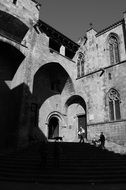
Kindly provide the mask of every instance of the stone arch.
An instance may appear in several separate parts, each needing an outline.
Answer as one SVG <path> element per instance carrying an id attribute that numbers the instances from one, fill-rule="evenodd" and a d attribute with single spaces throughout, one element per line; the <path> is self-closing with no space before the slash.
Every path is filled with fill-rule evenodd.
<path id="1" fill-rule="evenodd" d="M 39 101 L 40 107 L 45 100 L 52 96 L 57 95 L 55 94 L 59 94 L 61 95 L 64 90 L 66 94 L 68 94 L 72 92 L 75 92 L 73 83 L 71 78 L 67 72 L 59 63 L 55 62 L 49 62 L 51 63 L 47 63 L 39 68 L 35 74 L 34 76 L 33 87 L 33 95 L 38 99 L 37 97 L 39 96 L 40 92 L 40 90 L 44 90 L 42 88 L 42 86 L 44 86 L 44 88 L 46 92 L 45 95 L 43 91 L 42 92 L 44 95 L 43 100 L 42 97 L 37 101 Z M 37 87 L 39 86 L 40 88 Z M 42 85 L 40 84 L 44 84 Z"/>
<path id="2" fill-rule="evenodd" d="M 74 93 L 74 86 L 71 78 L 67 72 L 59 63 L 55 62 L 51 62 L 44 65 L 35 73 L 33 83 L 33 93 L 34 101 L 37 103 L 39 111 L 38 112 L 38 125 L 41 129 L 47 136 L 47 119 L 48 115 L 54 112 L 60 113 L 60 115 L 62 115 L 64 102 L 64 96 L 68 97 L 70 93 Z"/>
<path id="3" fill-rule="evenodd" d="M 52 114 L 51 112 L 47 118 L 48 133 L 47 131 L 48 135 L 48 139 L 52 139 L 59 136 L 60 129 L 58 128 L 60 128 L 60 124 L 62 120 L 61 114 L 58 112 L 52 112 Z"/>
<path id="4" fill-rule="evenodd" d="M 113 32 L 111 32 L 107 37 L 107 43 L 108 43 L 110 38 L 114 36 L 117 40 L 118 42 L 119 43 L 120 43 L 120 39 L 118 35 L 119 34 L 117 34 Z"/>
<path id="5" fill-rule="evenodd" d="M 110 121 L 116 120 L 120 120 L 121 118 L 120 101 L 121 103 L 120 95 L 119 90 L 118 92 L 115 88 L 111 88 L 106 95 L 107 103 L 108 104 L 109 116 Z"/>
<path id="6" fill-rule="evenodd" d="M 50 113 L 49 114 L 46 119 L 46 124 L 48 125 L 50 118 L 54 116 L 58 118 L 60 119 L 58 120 L 62 120 L 62 117 L 60 112 L 54 111 Z"/>
<path id="7" fill-rule="evenodd" d="M 75 135 L 77 139 L 78 137 L 77 133 L 79 129 L 81 126 L 85 129 L 86 135 L 87 138 L 87 123 L 86 104 L 84 100 L 81 96 L 77 95 L 75 95 L 71 97 L 66 101 L 65 106 L 65 113 L 67 116 L 68 121 L 66 122 L 68 122 L 68 126 L 72 128 L 73 128 L 73 135 Z"/>
<path id="8" fill-rule="evenodd" d="M 115 64 L 119 63 L 120 59 L 120 40 L 118 34 L 114 33 L 110 33 L 107 38 L 107 48 L 108 46 L 109 54 L 110 64 Z"/>
<path id="9" fill-rule="evenodd" d="M 21 43 L 21 42 L 23 39 L 25 35 L 29 29 L 27 25 L 18 18 L 17 18 L 9 13 L 5 12 L 1 10 L 0 11 L 0 20 L 1 30 L 4 31 L 3 34 L 4 35 L 11 39 L 12 39 L 20 43 Z"/>
<path id="10" fill-rule="evenodd" d="M 72 95 L 74 96 L 69 97 L 65 104 L 65 110 L 67 111 L 69 105 L 73 104 L 74 103 L 79 103 L 85 110 L 86 112 L 86 104 L 84 100 L 81 96 L 77 95 Z"/>

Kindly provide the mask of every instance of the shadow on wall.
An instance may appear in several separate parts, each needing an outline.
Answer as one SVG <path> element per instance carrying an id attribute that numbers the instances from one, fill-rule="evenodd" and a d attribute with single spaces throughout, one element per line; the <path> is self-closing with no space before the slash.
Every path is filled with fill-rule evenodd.
<path id="1" fill-rule="evenodd" d="M 4 148 L 15 147 L 17 146 L 19 139 L 23 139 L 30 138 L 28 136 L 30 128 L 31 127 L 28 126 L 32 124 L 28 123 L 29 111 L 29 103 L 30 99 L 28 100 L 29 97 L 32 98 L 32 96 L 28 88 L 25 84 L 22 84 L 18 86 L 13 89 L 11 89 L 11 80 L 12 82 L 14 76 L 20 65 L 25 58 L 25 57 L 19 50 L 7 43 L 0 41 L 0 93 L 0 149 Z M 25 104 L 23 104 L 24 98 L 24 96 L 26 96 L 26 100 Z"/>
<path id="2" fill-rule="evenodd" d="M 0 82 L 0 88 L 1 86 L 0 95 L 0 116 L 1 114 L 0 121 L 0 146 L 6 146 L 6 148 L 9 146 L 15 146 L 15 144 L 17 141 L 18 125 L 20 108 L 21 104 L 21 98 L 22 86 L 19 86 L 19 87 L 12 90 L 7 86 L 5 82 L 1 81 Z"/>
<path id="3" fill-rule="evenodd" d="M 33 100 L 32 94 L 31 94 L 27 85 L 26 84 L 22 84 L 15 88 L 11 90 L 6 84 L 5 82 L 1 81 L 0 82 L 0 87 L 1 85 L 2 89 L 0 92 L 0 115 L 1 113 L 0 122 L 0 148 L 4 148 L 8 149 L 12 147 L 16 148 L 18 144 L 22 143 L 22 145 L 36 141 L 46 140 L 46 137 L 38 127 L 38 107 L 34 105 L 31 104 L 31 100 Z M 24 99 L 26 101 L 23 103 Z"/>
<path id="4" fill-rule="evenodd" d="M 13 145 L 11 144 L 15 145 L 15 143 L 17 136 L 16 134 L 17 130 L 17 126 L 18 120 L 19 110 L 21 99 L 21 94 L 22 88 L 20 85 L 19 87 L 12 90 L 11 89 L 11 82 L 19 66 L 24 59 L 25 57 L 19 50 L 7 43 L 0 41 L 0 88 L 0 147 L 6 146 L 7 147 Z M 9 139 L 11 135 L 11 140 L 9 140 Z M 15 130 L 15 134 L 14 132 Z"/>
<path id="5" fill-rule="evenodd" d="M 32 95 L 31 93 L 28 86 L 27 85 L 23 83 L 22 85 L 23 87 L 23 98 L 22 100 L 23 104 L 21 106 L 20 118 L 19 125 L 19 140 L 20 142 L 20 137 L 25 143 L 25 138 L 28 143 L 31 143 L 45 140 L 46 141 L 47 139 L 41 130 L 39 129 L 38 124 L 38 115 L 39 109 L 38 105 L 35 100 L 33 93 Z"/>
<path id="6" fill-rule="evenodd" d="M 24 83 L 18 86 L 11 90 L 11 82 L 14 76 L 20 65 L 25 58 L 25 56 L 18 50 L 14 47 L 4 42 L 0 42 L 0 52 L 1 50 L 0 59 L 0 116 L 1 114 L 0 121 L 0 145 L 1 147 L 5 146 L 6 148 L 10 147 L 15 147 L 19 144 L 25 144 L 29 142 L 38 141 L 46 138 L 42 131 L 38 127 L 38 118 L 39 112 L 38 114 L 40 108 L 44 102 L 46 100 L 50 97 L 62 93 L 67 85 L 66 91 L 69 89 L 70 92 L 75 90 L 68 74 L 62 66 L 58 63 L 48 63 L 39 69 L 35 75 L 34 78 L 33 94 L 29 91 L 29 87 Z"/>
<path id="7" fill-rule="evenodd" d="M 74 89 L 72 81 L 70 77 L 63 67 L 58 63 L 51 62 L 53 63 L 48 63 L 40 68 L 36 73 L 34 77 L 33 94 L 36 99 L 38 103 L 39 107 L 40 108 L 43 103 L 50 97 L 58 94 L 62 94 L 63 90 L 68 91 L 69 89 L 69 92 L 67 93 L 74 92 Z M 67 88 L 64 87 L 68 86 L 67 87 Z"/>

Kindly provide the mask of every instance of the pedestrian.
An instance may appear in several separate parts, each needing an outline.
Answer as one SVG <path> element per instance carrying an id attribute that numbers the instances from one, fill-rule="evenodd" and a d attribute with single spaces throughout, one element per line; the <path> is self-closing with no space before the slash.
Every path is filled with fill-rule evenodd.
<path id="1" fill-rule="evenodd" d="M 80 127 L 80 131 L 79 129 L 78 134 L 80 139 L 80 143 L 83 142 L 84 143 L 85 136 L 85 132 L 84 128 Z"/>
<path id="2" fill-rule="evenodd" d="M 101 132 L 99 140 L 100 144 L 100 146 L 103 150 L 105 147 L 105 137 L 103 133 L 104 132 Z"/>

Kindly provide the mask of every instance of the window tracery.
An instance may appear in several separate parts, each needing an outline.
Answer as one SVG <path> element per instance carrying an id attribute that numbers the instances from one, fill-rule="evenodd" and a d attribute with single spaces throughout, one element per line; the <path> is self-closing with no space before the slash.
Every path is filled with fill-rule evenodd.
<path id="1" fill-rule="evenodd" d="M 115 64 L 119 62 L 119 45 L 117 37 L 115 35 L 111 35 L 109 39 L 109 45 L 110 59 L 111 64 Z"/>
<path id="2" fill-rule="evenodd" d="M 78 56 L 77 63 L 77 76 L 78 78 L 84 76 L 84 61 L 85 63 L 84 56 L 84 55 L 81 51 Z"/>
<path id="3" fill-rule="evenodd" d="M 117 120 L 121 119 L 120 108 L 120 96 L 117 90 L 113 89 L 111 89 L 108 94 L 109 108 L 109 113 L 111 122 L 113 120 Z"/>

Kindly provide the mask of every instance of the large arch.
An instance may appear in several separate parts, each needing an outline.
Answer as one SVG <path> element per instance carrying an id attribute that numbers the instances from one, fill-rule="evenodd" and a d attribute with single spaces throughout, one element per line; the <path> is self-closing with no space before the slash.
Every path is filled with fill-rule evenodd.
<path id="1" fill-rule="evenodd" d="M 24 59 L 25 57 L 25 55 L 15 47 L 11 45 L 8 43 L 4 42 L 0 40 L 0 72 L 2 73 L 2 77 L 0 74 L 0 78 L 1 77 L 7 80 L 12 80 L 19 66 Z"/>
<path id="2" fill-rule="evenodd" d="M 39 105 L 41 106 L 44 102 L 46 100 L 50 97 L 58 94 L 62 94 L 64 89 L 69 95 L 69 93 L 74 91 L 74 86 L 72 80 L 68 74 L 65 70 L 59 63 L 52 62 L 44 65 L 36 72 L 34 76 L 33 87 L 33 95 L 36 99 Z M 64 85 L 69 85 L 69 88 L 68 88 Z"/>
<path id="3" fill-rule="evenodd" d="M 65 106 L 65 114 L 67 115 L 68 121 L 68 126 L 72 126 L 70 127 L 74 129 L 72 130 L 71 134 L 72 132 L 74 136 L 75 134 L 75 138 L 77 141 L 78 137 L 77 133 L 81 126 L 82 127 L 84 128 L 86 133 L 85 136 L 86 138 L 87 136 L 87 117 L 86 104 L 84 100 L 81 96 L 77 95 L 74 95 L 72 96 L 66 101 Z M 73 140 L 73 137 L 69 137 L 72 138 Z"/>
<path id="4" fill-rule="evenodd" d="M 67 72 L 59 63 L 55 62 L 51 62 L 44 65 L 36 72 L 34 76 L 33 87 L 33 94 L 34 100 L 38 105 L 38 125 L 47 137 L 48 135 L 48 127 L 46 124 L 46 119 L 50 113 L 54 112 L 58 112 L 62 114 L 64 98 L 64 96 L 70 96 L 68 95 L 72 92 L 74 92 L 74 86 L 72 80 Z M 62 123 L 59 123 L 59 125 L 62 125 Z"/>
<path id="5" fill-rule="evenodd" d="M 68 106 L 69 106 L 74 103 L 79 103 L 86 111 L 86 104 L 83 98 L 79 95 L 74 95 L 70 97 L 69 97 L 65 104 L 65 107 L 67 110 Z"/>
<path id="6" fill-rule="evenodd" d="M 17 41 L 21 43 L 21 42 L 23 39 L 28 30 L 29 29 L 27 25 L 25 24 L 20 20 L 14 16 L 8 13 L 1 10 L 0 11 L 0 21 L 1 31 L 0 31 L 3 35 L 8 37 L 9 38 Z"/>
<path id="7" fill-rule="evenodd" d="M 11 143 L 14 139 L 14 137 L 10 138 L 9 135 L 14 136 L 15 131 L 17 127 L 19 115 L 20 106 L 21 102 L 21 93 L 22 87 L 20 86 L 12 90 L 11 89 L 11 83 L 16 72 L 19 66 L 25 57 L 18 49 L 8 43 L 6 43 L 2 41 L 0 41 L 0 125 L 1 123 L 0 132 L 0 146 L 5 146 L 5 142 L 6 144 L 6 145 Z M 9 137 L 10 139 L 10 141 L 8 143 L 6 142 Z"/>

